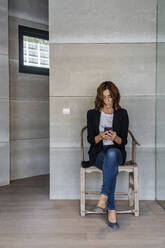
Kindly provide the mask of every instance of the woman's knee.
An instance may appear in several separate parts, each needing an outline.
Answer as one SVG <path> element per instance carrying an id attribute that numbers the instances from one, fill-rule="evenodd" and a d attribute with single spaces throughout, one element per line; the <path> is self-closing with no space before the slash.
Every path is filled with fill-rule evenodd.
<path id="1" fill-rule="evenodd" d="M 114 149 L 108 149 L 106 153 L 106 157 L 112 161 L 113 159 L 113 161 L 117 161 L 118 157 L 117 151 Z"/>

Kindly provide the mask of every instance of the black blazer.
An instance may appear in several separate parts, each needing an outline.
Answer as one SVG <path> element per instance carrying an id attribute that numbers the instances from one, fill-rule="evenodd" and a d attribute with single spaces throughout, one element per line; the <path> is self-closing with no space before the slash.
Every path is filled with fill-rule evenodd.
<path id="1" fill-rule="evenodd" d="M 88 110 L 87 115 L 87 139 L 90 144 L 90 148 L 88 152 L 90 161 L 90 165 L 94 164 L 97 154 L 102 150 L 103 144 L 103 140 L 96 144 L 95 141 L 95 136 L 99 134 L 99 128 L 100 118 L 101 112 L 97 110 L 93 109 L 90 110 Z M 120 149 L 121 152 L 123 157 L 123 163 L 121 164 L 124 164 L 126 160 L 126 155 L 125 146 L 127 143 L 129 120 L 128 114 L 126 109 L 120 107 L 118 110 L 114 110 L 113 122 L 112 125 L 113 131 L 116 131 L 117 135 L 122 138 L 122 143 L 118 144 L 114 141 L 113 140 L 114 144 L 109 146 L 110 147 L 114 147 Z"/>

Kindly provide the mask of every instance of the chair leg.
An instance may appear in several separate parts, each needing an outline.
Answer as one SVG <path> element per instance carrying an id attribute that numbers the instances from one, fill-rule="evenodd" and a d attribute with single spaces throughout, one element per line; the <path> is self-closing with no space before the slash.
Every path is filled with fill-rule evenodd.
<path id="1" fill-rule="evenodd" d="M 134 181 L 133 174 L 131 171 L 129 174 L 129 207 L 133 207 L 134 203 L 134 193 L 133 195 L 134 191 Z"/>
<path id="2" fill-rule="evenodd" d="M 139 216 L 139 197 L 138 182 L 138 168 L 136 165 L 134 168 L 134 184 L 135 198 L 135 216 Z"/>
<path id="3" fill-rule="evenodd" d="M 81 216 L 85 216 L 85 169 L 81 167 L 80 170 L 80 214 Z"/>

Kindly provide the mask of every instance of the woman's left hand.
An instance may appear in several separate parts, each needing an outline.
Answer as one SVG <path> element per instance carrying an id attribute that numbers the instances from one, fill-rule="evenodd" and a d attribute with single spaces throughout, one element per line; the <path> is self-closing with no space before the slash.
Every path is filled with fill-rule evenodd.
<path id="1" fill-rule="evenodd" d="M 109 140 L 114 141 L 117 136 L 117 133 L 115 131 L 109 130 L 111 131 L 106 131 L 106 139 Z"/>

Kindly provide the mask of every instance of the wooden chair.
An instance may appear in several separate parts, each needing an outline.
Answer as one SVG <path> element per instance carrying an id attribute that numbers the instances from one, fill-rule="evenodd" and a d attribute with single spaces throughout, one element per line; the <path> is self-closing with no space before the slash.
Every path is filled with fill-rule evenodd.
<path id="1" fill-rule="evenodd" d="M 131 136 L 132 144 L 132 159 L 128 161 L 126 161 L 124 165 L 119 165 L 118 169 L 119 173 L 123 171 L 128 173 L 129 174 L 129 178 L 128 193 L 122 192 L 115 192 L 115 195 L 128 195 L 129 207 L 133 207 L 131 209 L 125 210 L 116 210 L 117 213 L 132 213 L 136 216 L 139 216 L 139 200 L 138 179 L 138 166 L 135 160 L 136 154 L 136 145 L 140 145 L 137 141 L 134 136 L 130 130 L 128 130 L 129 135 Z M 99 192 L 87 192 L 85 186 L 86 182 L 86 173 L 98 172 L 101 173 L 103 172 L 97 168 L 98 167 L 92 166 L 87 168 L 83 168 L 81 164 L 80 166 L 80 214 L 81 216 L 85 216 L 87 214 L 96 214 L 97 212 L 89 210 L 88 211 L 85 207 L 86 195 L 98 195 L 101 193 Z M 87 127 L 83 127 L 81 131 L 81 161 L 84 161 L 84 131 L 85 131 Z"/>

